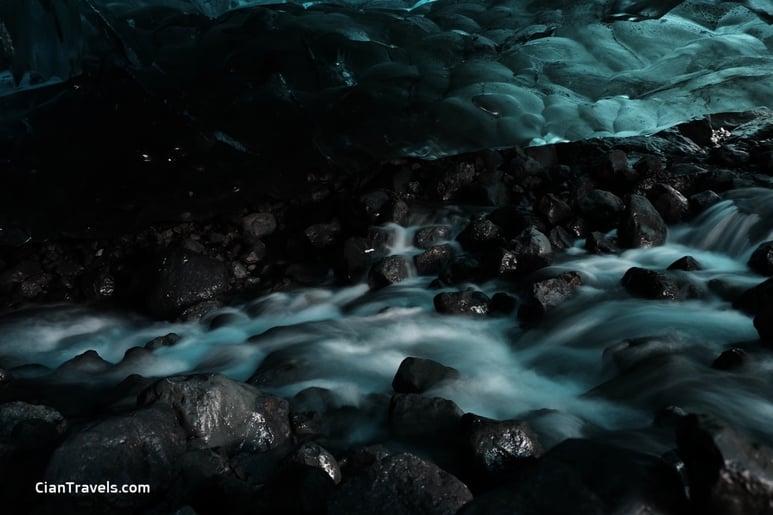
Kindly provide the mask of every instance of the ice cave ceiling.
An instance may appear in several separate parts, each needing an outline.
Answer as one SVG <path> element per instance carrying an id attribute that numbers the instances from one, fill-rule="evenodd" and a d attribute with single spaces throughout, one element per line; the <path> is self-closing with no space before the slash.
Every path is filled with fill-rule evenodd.
<path id="1" fill-rule="evenodd" d="M 147 91 L 211 132 L 213 137 L 239 150 L 262 152 L 278 139 L 308 140 L 325 158 L 356 151 L 381 158 L 406 155 L 432 158 L 470 150 L 618 135 L 647 134 L 705 114 L 746 110 L 770 105 L 773 98 L 773 5 L 769 0 L 723 1 L 652 1 L 464 0 L 277 3 L 243 0 L 5 0 L 0 7 L 0 118 L 21 120 L 49 97 L 54 99 L 72 79 L 107 62 L 123 68 Z M 23 94 L 33 88 L 45 91 L 30 101 Z"/>

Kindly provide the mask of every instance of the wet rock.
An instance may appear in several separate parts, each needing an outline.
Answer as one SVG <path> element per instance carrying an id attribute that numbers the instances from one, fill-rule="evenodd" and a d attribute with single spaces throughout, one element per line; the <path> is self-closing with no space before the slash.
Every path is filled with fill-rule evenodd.
<path id="1" fill-rule="evenodd" d="M 519 264 L 518 257 L 515 251 L 509 250 L 502 248 L 497 248 L 486 251 L 482 258 L 483 263 L 480 271 L 484 273 L 486 277 L 509 277 L 516 273 L 519 269 Z"/>
<path id="2" fill-rule="evenodd" d="M 667 224 L 673 224 L 681 222 L 689 212 L 689 202 L 687 198 L 671 186 L 666 184 L 658 183 L 653 186 L 648 193 L 648 197 L 655 208 Z"/>
<path id="3" fill-rule="evenodd" d="M 536 322 L 540 320 L 550 311 L 574 295 L 575 289 L 583 283 L 580 274 L 576 272 L 565 272 L 556 277 L 535 282 L 530 289 L 530 294 L 525 304 L 521 305 L 518 315 L 521 320 L 528 322 Z"/>
<path id="4" fill-rule="evenodd" d="M 740 515 L 752 513 L 773 513 L 773 450 L 755 443 L 723 422 L 707 416 L 690 414 L 680 420 L 676 432 L 679 453 L 685 464 L 690 486 L 691 497 L 697 512 L 715 515 Z"/>
<path id="5" fill-rule="evenodd" d="M 608 236 L 605 234 L 594 230 L 586 239 L 585 249 L 589 252 L 595 254 L 618 254 L 620 251 L 616 244 L 616 239 Z"/>
<path id="6" fill-rule="evenodd" d="M 408 261 L 404 256 L 395 255 L 389 256 L 374 264 L 369 273 L 368 280 L 368 284 L 371 289 L 379 289 L 402 281 L 410 276 L 410 265 Z"/>
<path id="7" fill-rule="evenodd" d="M 561 514 L 565 513 L 604 514 L 653 513 L 675 515 L 690 512 L 681 480 L 675 470 L 655 456 L 585 439 L 568 439 L 556 446 L 539 459 L 535 467 L 515 484 L 509 484 L 482 494 L 459 511 L 459 515 L 502 515 L 514 513 L 521 515 Z"/>
<path id="8" fill-rule="evenodd" d="M 427 397 L 417 394 L 398 394 L 392 396 L 389 411 L 389 422 L 391 430 L 395 436 L 412 438 L 421 437 L 441 438 L 457 428 L 463 413 L 457 405 L 452 401 L 437 397 Z"/>
<path id="9" fill-rule="evenodd" d="M 407 357 L 402 361 L 392 382 L 392 386 L 396 393 L 421 393 L 428 390 L 442 382 L 454 380 L 459 378 L 459 372 L 455 369 L 432 360 L 413 357 Z"/>
<path id="10" fill-rule="evenodd" d="M 277 221 L 273 214 L 269 213 L 253 213 L 246 216 L 242 219 L 242 233 L 245 240 L 250 243 L 254 243 L 264 237 L 273 234 L 277 228 Z"/>
<path id="11" fill-rule="evenodd" d="M 31 300 L 36 298 L 45 292 L 52 279 L 52 275 L 45 273 L 41 273 L 25 278 L 18 286 L 18 292 L 23 298 Z"/>
<path id="12" fill-rule="evenodd" d="M 68 378 L 71 374 L 76 377 L 86 374 L 95 375 L 108 371 L 113 366 L 105 360 L 94 350 L 88 350 L 63 363 L 57 368 L 53 374 L 60 379 Z"/>
<path id="13" fill-rule="evenodd" d="M 699 287 L 686 278 L 674 272 L 656 271 L 632 266 L 625 274 L 621 281 L 624 288 L 632 295 L 646 299 L 679 301 L 683 300 L 700 298 L 704 295 Z"/>
<path id="14" fill-rule="evenodd" d="M 684 256 L 671 264 L 667 269 L 668 270 L 697 271 L 702 269 L 700 263 L 691 256 Z"/>
<path id="15" fill-rule="evenodd" d="M 173 408 L 187 434 L 195 445 L 203 447 L 223 447 L 230 450 L 250 450 L 254 452 L 263 452 L 284 443 L 290 435 L 288 402 L 283 399 L 264 393 L 250 385 L 232 380 L 218 374 L 167 377 L 157 382 L 140 394 L 138 401 L 139 406 L 164 404 Z"/>
<path id="16" fill-rule="evenodd" d="M 313 442 L 307 442 L 302 445 L 286 458 L 285 464 L 298 464 L 319 469 L 329 476 L 332 481 L 336 484 L 341 483 L 341 471 L 338 463 L 334 456 L 328 451 L 319 445 Z"/>
<path id="17" fill-rule="evenodd" d="M 748 266 L 753 270 L 763 275 L 773 275 L 773 241 L 768 241 L 759 245 L 752 254 L 748 262 Z"/>
<path id="18" fill-rule="evenodd" d="M 472 251 L 478 251 L 492 248 L 500 245 L 504 243 L 504 234 L 501 228 L 491 221 L 484 218 L 479 218 L 471 222 L 459 235 L 457 239 L 465 250 Z"/>
<path id="19" fill-rule="evenodd" d="M 178 316 L 176 320 L 179 322 L 199 322 L 211 313 L 223 307 L 222 303 L 216 300 L 210 300 L 197 303 L 183 310 Z"/>
<path id="20" fill-rule="evenodd" d="M 714 192 L 710 190 L 706 190 L 692 195 L 689 198 L 689 203 L 691 214 L 699 214 L 721 201 L 721 198 Z"/>
<path id="21" fill-rule="evenodd" d="M 522 463 L 526 459 L 539 457 L 543 451 L 536 435 L 526 422 L 515 420 L 498 421 L 467 413 L 462 418 L 462 431 L 471 461 L 476 470 L 489 475 L 505 472 Z"/>
<path id="22" fill-rule="evenodd" d="M 447 244 L 430 247 L 421 254 L 414 256 L 414 262 L 418 275 L 434 275 L 438 274 L 445 269 L 449 267 L 453 257 L 453 248 Z"/>
<path id="23" fill-rule="evenodd" d="M 114 510 L 136 510 L 149 504 L 163 495 L 178 471 L 178 460 L 186 447 L 186 434 L 178 424 L 174 410 L 165 406 L 156 406 L 125 415 L 104 420 L 73 433 L 55 450 L 48 465 L 44 479 L 50 484 L 73 482 L 77 484 L 104 484 L 107 480 L 112 484 L 151 484 L 151 493 L 141 495 L 116 493 L 82 496 L 73 496 L 72 500 L 59 497 L 57 503 L 61 509 L 70 508 L 69 503 L 76 503 L 78 509 L 71 512 L 98 513 Z"/>
<path id="24" fill-rule="evenodd" d="M 510 244 L 513 251 L 517 255 L 518 267 L 520 273 L 529 273 L 541 268 L 548 266 L 552 261 L 552 247 L 549 238 L 535 227 L 529 227 L 522 232 Z"/>
<path id="25" fill-rule="evenodd" d="M 551 244 L 554 248 L 561 249 L 565 249 L 571 247 L 574 243 L 575 237 L 563 227 L 558 226 L 551 229 L 551 230 L 548 236 Z"/>
<path id="26" fill-rule="evenodd" d="M 571 207 L 565 202 L 552 194 L 547 194 L 541 198 L 536 207 L 536 211 L 544 217 L 552 225 L 558 225 L 567 222 L 572 218 L 573 214 Z"/>
<path id="27" fill-rule="evenodd" d="M 23 283 L 26 279 L 37 276 L 43 275 L 43 271 L 38 262 L 32 259 L 27 259 L 11 267 L 6 269 L 0 273 L 0 292 L 8 294 L 19 284 Z"/>
<path id="28" fill-rule="evenodd" d="M 160 259 L 149 277 L 145 305 L 151 315 L 161 318 L 169 318 L 198 303 L 209 300 L 228 289 L 228 275 L 224 263 L 202 255 L 179 249 L 166 252 Z"/>
<path id="29" fill-rule="evenodd" d="M 0 387 L 1 387 L 11 382 L 12 378 L 11 374 L 7 370 L 0 368 Z"/>
<path id="30" fill-rule="evenodd" d="M 461 314 L 468 315 L 484 315 L 488 313 L 489 309 L 490 299 L 483 292 L 466 290 L 468 291 L 446 292 L 436 295 L 433 300 L 435 308 L 438 313 L 457 315 Z"/>
<path id="31" fill-rule="evenodd" d="M 600 190 L 593 190 L 588 193 L 577 200 L 577 210 L 586 221 L 595 229 L 603 231 L 608 231 L 615 227 L 623 214 L 625 210 L 625 203 L 619 197 L 608 191 Z"/>
<path id="32" fill-rule="evenodd" d="M 712 368 L 719 370 L 734 370 L 743 366 L 748 361 L 748 357 L 745 351 L 739 348 L 732 348 L 721 353 L 712 364 Z"/>
<path id="33" fill-rule="evenodd" d="M 402 453 L 385 457 L 375 462 L 361 474 L 342 484 L 334 493 L 328 504 L 328 515 L 370 514 L 375 515 L 443 515 L 454 514 L 466 503 L 472 499 L 472 495 L 467 487 L 455 477 L 433 464 L 407 453 Z"/>
<path id="34" fill-rule="evenodd" d="M 500 228 L 505 238 L 514 238 L 525 230 L 532 226 L 543 232 L 547 229 L 540 217 L 532 213 L 530 209 L 526 210 L 523 207 L 515 205 L 508 205 L 496 209 L 489 214 L 487 218 Z"/>
<path id="35" fill-rule="evenodd" d="M 435 226 L 423 227 L 416 232 L 414 236 L 414 244 L 417 248 L 428 249 L 450 238 L 451 232 L 449 227 L 441 225 L 437 225 Z"/>
<path id="36" fill-rule="evenodd" d="M 662 245 L 666 241 L 667 229 L 661 216 L 647 199 L 639 195 L 631 195 L 626 211 L 618 228 L 618 244 L 625 248 L 644 248 Z"/>

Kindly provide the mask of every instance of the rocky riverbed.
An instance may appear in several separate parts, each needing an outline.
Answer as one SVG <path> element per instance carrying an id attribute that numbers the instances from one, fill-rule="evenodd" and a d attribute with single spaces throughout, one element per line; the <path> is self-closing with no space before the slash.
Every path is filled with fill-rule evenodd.
<path id="1" fill-rule="evenodd" d="M 771 366 L 773 243 L 773 115 L 762 110 L 702 119 L 651 135 L 479 152 L 429 161 L 411 158 L 382 161 L 367 174 L 311 173 L 296 197 L 235 195 L 229 209 L 216 212 L 176 210 L 98 232 L 32 238 L 14 224 L 4 226 L 0 281 L 4 314 L 0 321 L 0 484 L 11 513 L 326 513 L 331 514 L 650 513 L 773 513 Z M 149 483 L 150 494 L 42 495 L 34 485 Z"/>

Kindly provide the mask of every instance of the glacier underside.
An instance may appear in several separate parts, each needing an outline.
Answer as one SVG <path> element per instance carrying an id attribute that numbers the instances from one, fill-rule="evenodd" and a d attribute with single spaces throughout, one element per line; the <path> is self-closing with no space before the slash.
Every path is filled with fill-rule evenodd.
<path id="1" fill-rule="evenodd" d="M 49 87 L 53 99 L 60 90 L 51 85 L 72 80 L 88 68 L 107 61 L 127 70 L 141 86 L 233 148 L 258 153 L 269 152 L 277 139 L 296 139 L 299 146 L 309 145 L 327 159 L 353 153 L 382 158 L 413 156 L 432 158 L 473 150 L 598 137 L 648 134 L 706 114 L 747 110 L 772 104 L 773 82 L 771 7 L 767 2 L 670 1 L 644 2 L 594 0 L 586 2 L 489 1 L 268 3 L 245 0 L 87 1 L 11 0 L 0 5 L 0 99 L 5 107 L 0 119 L 22 119 L 37 106 L 13 99 L 32 87 Z"/>

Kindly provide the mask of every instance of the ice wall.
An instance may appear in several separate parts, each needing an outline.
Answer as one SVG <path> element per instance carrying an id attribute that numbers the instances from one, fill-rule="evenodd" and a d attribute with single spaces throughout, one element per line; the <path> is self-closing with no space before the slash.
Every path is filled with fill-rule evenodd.
<path id="1" fill-rule="evenodd" d="M 9 0 L 0 6 L 0 95 L 8 95 L 40 82 L 64 80 L 80 73 L 85 63 L 108 59 L 126 67 L 146 88 L 238 148 L 259 153 L 271 137 L 293 137 L 293 126 L 322 154 L 332 158 L 356 152 L 382 157 L 405 155 L 436 157 L 475 149 L 619 135 L 648 133 L 709 113 L 744 110 L 773 104 L 773 33 L 770 2 L 596 0 L 583 2 L 507 0 L 483 1 L 274 3 L 245 0 L 85 1 Z"/>

